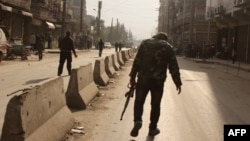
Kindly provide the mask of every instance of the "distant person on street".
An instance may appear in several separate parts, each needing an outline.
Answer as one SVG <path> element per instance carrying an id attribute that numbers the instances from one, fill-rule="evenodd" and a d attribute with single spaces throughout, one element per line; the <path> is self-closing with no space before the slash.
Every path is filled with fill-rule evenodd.
<path id="1" fill-rule="evenodd" d="M 130 133 L 130 135 L 134 137 L 138 136 L 139 131 L 142 125 L 143 106 L 146 98 L 149 91 L 151 92 L 151 109 L 149 129 L 148 136 L 154 136 L 160 133 L 160 130 L 156 127 L 160 116 L 160 109 L 161 101 L 163 94 L 164 85 L 167 75 L 167 68 L 169 68 L 170 73 L 175 84 L 179 95 L 181 92 L 181 87 L 182 83 L 180 77 L 179 66 L 174 52 L 171 46 L 168 42 L 168 37 L 166 33 L 160 32 L 152 37 L 151 39 L 147 39 L 143 41 L 140 46 L 137 54 L 133 63 L 130 74 L 129 73 L 130 79 L 130 85 L 132 86 L 136 85 L 136 90 L 134 106 L 134 126 Z M 137 76 L 137 82 L 135 81 Z"/>
<path id="2" fill-rule="evenodd" d="M 117 41 L 115 44 L 115 51 L 118 52 L 118 49 L 119 45 Z"/>
<path id="3" fill-rule="evenodd" d="M 43 56 L 43 53 L 44 47 L 40 38 L 37 38 L 37 44 L 36 45 L 38 56 L 39 61 L 42 60 Z"/>
<path id="4" fill-rule="evenodd" d="M 99 53 L 99 57 L 101 57 L 103 48 L 104 47 L 104 43 L 101 38 L 100 41 L 98 43 Z"/>
<path id="5" fill-rule="evenodd" d="M 52 36 L 49 34 L 47 42 L 48 44 L 48 49 L 52 49 Z"/>
<path id="6" fill-rule="evenodd" d="M 65 60 L 67 60 L 67 66 L 68 74 L 71 75 L 71 70 L 72 54 L 73 51 L 75 58 L 77 58 L 77 56 L 74 45 L 72 38 L 70 36 L 71 34 L 69 30 L 68 32 L 67 30 L 66 35 L 61 41 L 59 45 L 60 51 L 60 57 L 58 69 L 58 76 L 62 76 L 61 75 L 63 71 L 63 68 Z"/>

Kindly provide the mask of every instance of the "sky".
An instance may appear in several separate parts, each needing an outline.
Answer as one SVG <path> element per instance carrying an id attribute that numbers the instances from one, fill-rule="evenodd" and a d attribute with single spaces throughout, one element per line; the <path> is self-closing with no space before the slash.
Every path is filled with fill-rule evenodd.
<path id="1" fill-rule="evenodd" d="M 98 2 L 98 1 L 102 1 L 101 18 L 101 19 L 105 21 L 105 26 L 111 26 L 111 22 L 113 17 L 113 25 L 117 24 L 117 18 L 120 24 L 124 24 L 126 29 L 131 31 L 135 39 L 139 40 L 149 38 L 156 33 L 158 24 L 159 4 L 159 0 L 86 0 L 86 3 L 87 15 L 90 15 L 97 16 Z M 94 10 L 92 9 L 96 9 L 96 11 Z"/>

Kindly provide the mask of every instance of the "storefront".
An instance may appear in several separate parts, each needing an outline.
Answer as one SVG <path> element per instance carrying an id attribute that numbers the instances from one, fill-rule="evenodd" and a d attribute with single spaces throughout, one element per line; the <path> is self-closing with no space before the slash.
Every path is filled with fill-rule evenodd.
<path id="1" fill-rule="evenodd" d="M 10 33 L 10 28 L 11 22 L 10 24 L 11 19 L 12 7 L 4 5 L 5 4 L 0 3 L 0 28 L 4 31 L 7 38 L 8 39 L 9 39 Z"/>

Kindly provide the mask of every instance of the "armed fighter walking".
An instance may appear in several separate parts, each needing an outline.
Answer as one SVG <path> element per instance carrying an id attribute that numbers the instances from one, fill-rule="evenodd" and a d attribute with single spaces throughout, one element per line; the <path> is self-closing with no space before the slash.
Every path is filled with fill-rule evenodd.
<path id="1" fill-rule="evenodd" d="M 146 98 L 149 91 L 151 92 L 151 105 L 150 122 L 148 136 L 154 136 L 160 133 L 160 130 L 156 127 L 159 120 L 160 114 L 160 109 L 161 101 L 163 94 L 164 83 L 166 79 L 167 75 L 166 76 L 168 67 L 179 95 L 181 93 L 181 89 L 182 81 L 181 83 L 179 68 L 175 54 L 171 46 L 168 42 L 168 37 L 166 33 L 160 32 L 154 36 L 150 39 L 143 40 L 140 46 L 137 54 L 134 61 L 130 74 L 129 73 L 130 79 L 130 85 L 132 86 L 136 85 L 136 90 L 134 106 L 134 126 L 130 133 L 130 135 L 134 137 L 138 136 L 139 131 L 142 125 L 143 106 Z M 136 81 L 136 76 L 138 77 L 137 82 Z"/>

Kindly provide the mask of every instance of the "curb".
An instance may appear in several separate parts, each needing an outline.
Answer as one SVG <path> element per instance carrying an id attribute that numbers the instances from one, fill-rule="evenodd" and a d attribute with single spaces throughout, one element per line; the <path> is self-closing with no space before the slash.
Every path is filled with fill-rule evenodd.
<path id="1" fill-rule="evenodd" d="M 220 60 L 214 59 L 216 60 L 210 60 L 206 59 L 206 61 L 201 60 L 203 59 L 190 58 L 184 57 L 184 59 L 192 61 L 195 61 L 197 63 L 201 63 L 212 64 L 216 64 L 230 67 L 235 69 L 239 69 L 247 72 L 250 72 L 250 64 L 247 64 L 238 62 L 234 64 L 231 64 L 227 61 L 229 60 Z"/>
<path id="2" fill-rule="evenodd" d="M 45 49 L 45 53 L 60 53 L 60 50 L 58 49 Z M 79 52 L 87 52 L 91 50 L 92 49 L 88 49 L 80 50 L 77 49 L 74 51 Z"/>

